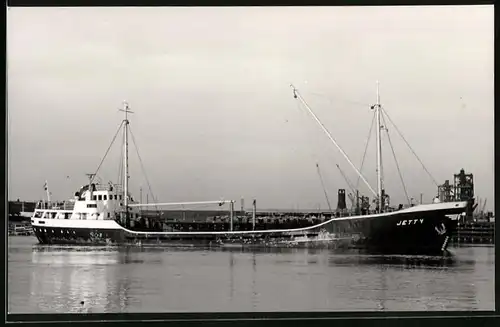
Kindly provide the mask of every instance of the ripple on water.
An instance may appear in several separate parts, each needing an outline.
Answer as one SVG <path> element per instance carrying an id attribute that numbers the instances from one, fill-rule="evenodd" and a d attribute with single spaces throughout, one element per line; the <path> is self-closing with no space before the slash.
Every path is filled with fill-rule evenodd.
<path id="1" fill-rule="evenodd" d="M 39 246 L 28 237 L 9 238 L 8 267 L 8 312 L 176 312 L 205 311 L 375 311 L 412 310 L 494 310 L 494 248 L 455 248 L 451 257 L 399 256 L 374 256 L 335 252 L 327 249 L 258 249 L 251 251 L 244 249 L 182 249 L 147 247 L 111 247 Z"/>

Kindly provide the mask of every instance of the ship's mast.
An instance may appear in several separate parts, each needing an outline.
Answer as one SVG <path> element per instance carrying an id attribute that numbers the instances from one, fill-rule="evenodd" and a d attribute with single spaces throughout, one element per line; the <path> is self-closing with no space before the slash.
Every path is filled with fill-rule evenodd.
<path id="1" fill-rule="evenodd" d="M 133 112 L 129 110 L 129 106 L 127 102 L 125 101 L 123 102 L 124 108 L 119 110 L 125 112 L 124 127 L 124 204 L 126 212 L 126 217 L 128 220 L 128 210 L 129 212 L 128 203 L 128 181 L 129 177 L 128 170 L 128 123 L 129 125 L 128 117 L 128 113 L 133 113 Z"/>
<path id="2" fill-rule="evenodd" d="M 378 204 L 378 209 L 379 213 L 383 211 L 384 201 L 382 194 L 383 187 L 382 172 L 382 155 L 381 132 L 381 109 L 379 87 L 379 83 L 377 80 L 377 102 L 373 107 L 376 112 L 376 130 L 377 162 L 377 182 Z"/>

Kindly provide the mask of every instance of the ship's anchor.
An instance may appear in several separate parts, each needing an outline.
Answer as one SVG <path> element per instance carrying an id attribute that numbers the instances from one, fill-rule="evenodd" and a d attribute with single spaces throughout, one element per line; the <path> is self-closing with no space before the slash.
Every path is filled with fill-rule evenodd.
<path id="1" fill-rule="evenodd" d="M 446 228 L 443 222 L 441 225 L 441 227 L 436 226 L 435 228 L 436 232 L 440 235 L 442 235 L 446 233 Z"/>

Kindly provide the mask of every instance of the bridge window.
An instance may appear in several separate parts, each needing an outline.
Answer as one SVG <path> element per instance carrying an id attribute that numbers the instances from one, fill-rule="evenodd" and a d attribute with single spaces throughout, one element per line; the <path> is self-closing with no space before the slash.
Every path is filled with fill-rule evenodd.
<path id="1" fill-rule="evenodd" d="M 101 201 L 102 199 L 102 195 L 98 195 L 98 200 Z"/>
<path id="2" fill-rule="evenodd" d="M 95 195 L 93 195 L 92 198 L 92 200 L 96 201 L 97 200 L 97 196 Z"/>
<path id="3" fill-rule="evenodd" d="M 119 198 L 121 200 L 123 200 L 123 195 L 120 195 Z"/>
<path id="4" fill-rule="evenodd" d="M 103 200 L 106 201 L 107 199 L 107 195 L 103 195 Z"/>

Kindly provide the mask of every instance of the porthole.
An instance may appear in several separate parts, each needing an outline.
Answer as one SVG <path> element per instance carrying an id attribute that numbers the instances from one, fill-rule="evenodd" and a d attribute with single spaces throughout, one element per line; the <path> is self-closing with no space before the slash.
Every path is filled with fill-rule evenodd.
<path id="1" fill-rule="evenodd" d="M 45 230 L 44 228 L 44 232 L 47 232 L 46 228 Z"/>

